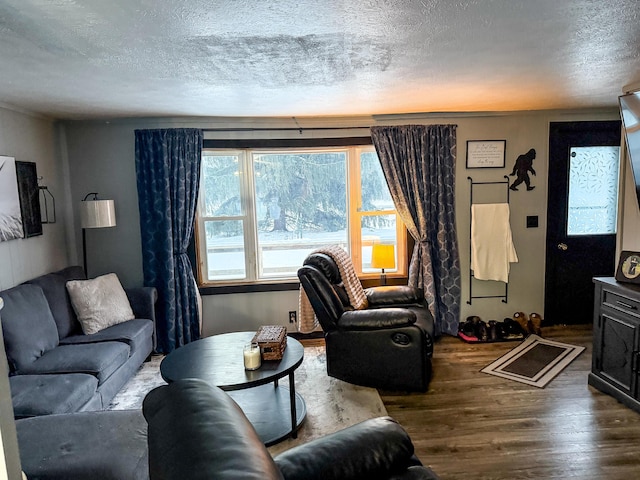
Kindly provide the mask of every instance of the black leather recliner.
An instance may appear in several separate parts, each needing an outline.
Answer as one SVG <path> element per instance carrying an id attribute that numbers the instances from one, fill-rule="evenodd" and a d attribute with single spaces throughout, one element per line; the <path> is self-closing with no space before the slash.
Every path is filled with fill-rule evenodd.
<path id="1" fill-rule="evenodd" d="M 297 272 L 299 279 L 324 332 L 326 344 L 327 369 L 328 375 L 355 384 L 389 390 L 403 390 L 426 391 L 431 375 L 431 361 L 434 339 L 434 320 L 428 309 L 422 292 L 409 286 L 390 286 L 374 287 L 364 290 L 368 300 L 368 309 L 355 310 L 351 307 L 336 264 L 330 256 L 322 253 L 313 253 L 306 258 L 302 267 Z"/>
<path id="2" fill-rule="evenodd" d="M 414 454 L 414 447 L 406 431 L 390 417 L 374 418 L 292 448 L 272 458 L 251 424 L 237 404 L 223 391 L 199 379 L 184 379 L 152 390 L 146 397 L 143 404 L 143 412 L 148 424 L 149 478 L 153 480 L 213 479 L 220 480 L 346 480 L 354 479 L 437 480 L 437 475 L 430 469 L 424 466 Z"/>

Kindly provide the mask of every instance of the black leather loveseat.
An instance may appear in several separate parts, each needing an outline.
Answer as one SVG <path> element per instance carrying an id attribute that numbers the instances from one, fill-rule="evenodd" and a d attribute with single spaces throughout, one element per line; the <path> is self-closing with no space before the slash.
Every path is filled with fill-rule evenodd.
<path id="1" fill-rule="evenodd" d="M 305 260 L 303 265 L 298 271 L 298 277 L 324 333 L 326 344 L 327 371 L 330 376 L 352 383 L 381 389 L 426 391 L 431 377 L 431 360 L 434 342 L 434 320 L 427 307 L 422 291 L 408 286 L 383 286 L 364 289 L 369 308 L 356 310 L 350 305 L 338 267 L 332 257 L 323 253 L 312 253 Z"/>
<path id="2" fill-rule="evenodd" d="M 200 380 L 186 379 L 152 390 L 144 400 L 143 412 L 148 423 L 149 475 L 151 480 L 215 479 L 220 480 L 332 480 L 369 479 L 422 480 L 438 478 L 431 469 L 424 467 L 414 454 L 413 444 L 404 429 L 389 417 L 372 419 L 288 450 L 272 458 L 244 414 L 234 401 L 223 391 Z"/>

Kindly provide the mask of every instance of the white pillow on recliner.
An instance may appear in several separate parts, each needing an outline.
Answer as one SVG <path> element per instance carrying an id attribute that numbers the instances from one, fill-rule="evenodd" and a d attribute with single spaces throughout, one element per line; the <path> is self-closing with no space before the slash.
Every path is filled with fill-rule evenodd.
<path id="1" fill-rule="evenodd" d="M 84 334 L 92 334 L 109 327 L 135 318 L 127 296 L 116 274 L 111 273 L 88 280 L 72 280 L 65 284 L 78 319 L 82 327 Z"/>

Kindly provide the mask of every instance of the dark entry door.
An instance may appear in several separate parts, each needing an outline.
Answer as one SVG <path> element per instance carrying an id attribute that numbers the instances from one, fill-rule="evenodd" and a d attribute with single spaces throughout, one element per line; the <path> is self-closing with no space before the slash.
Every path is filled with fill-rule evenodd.
<path id="1" fill-rule="evenodd" d="M 614 275 L 619 161 L 619 149 L 621 138 L 620 121 L 600 122 L 565 122 L 551 123 L 550 128 L 545 290 L 545 319 L 547 324 L 571 324 L 588 323 L 592 322 L 594 293 L 593 276 L 610 276 Z"/>

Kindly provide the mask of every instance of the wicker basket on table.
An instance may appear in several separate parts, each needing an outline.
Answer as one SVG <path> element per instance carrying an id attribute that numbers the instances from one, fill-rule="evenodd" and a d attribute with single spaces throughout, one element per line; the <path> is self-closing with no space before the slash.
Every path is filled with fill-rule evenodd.
<path id="1" fill-rule="evenodd" d="M 286 327 L 278 325 L 271 325 L 269 326 L 261 326 L 253 338 L 252 342 L 257 342 L 260 346 L 262 358 L 264 360 L 281 360 L 285 351 L 287 342 Z"/>

